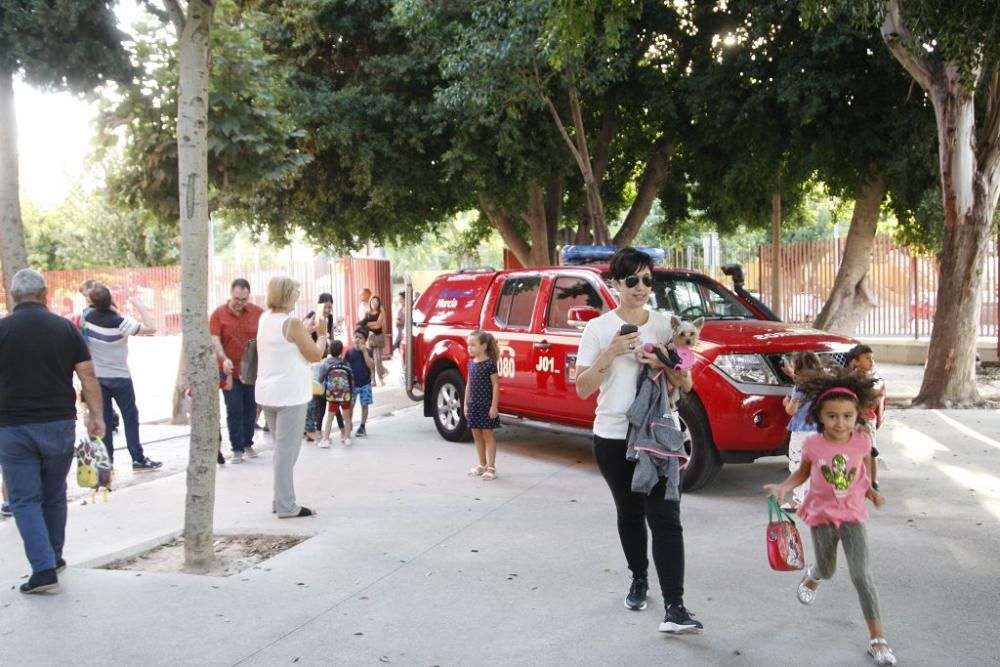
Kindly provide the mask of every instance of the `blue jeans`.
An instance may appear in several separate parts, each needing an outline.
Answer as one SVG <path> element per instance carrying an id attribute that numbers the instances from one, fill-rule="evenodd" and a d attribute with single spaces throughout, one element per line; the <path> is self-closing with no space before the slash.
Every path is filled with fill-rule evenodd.
<path id="1" fill-rule="evenodd" d="M 113 463 L 114 455 L 112 417 L 112 399 L 117 403 L 121 416 L 122 424 L 124 428 L 127 447 L 133 461 L 141 464 L 145 459 L 144 451 L 140 442 L 139 431 L 139 420 L 133 382 L 130 378 L 97 378 L 101 388 L 103 404 L 103 416 L 106 427 L 106 431 L 103 440 L 109 456 Z"/>
<path id="2" fill-rule="evenodd" d="M 234 378 L 232 389 L 223 391 L 227 415 L 227 423 L 231 447 L 234 452 L 243 452 L 245 448 L 253 445 L 254 427 L 256 416 L 255 390 L 253 385 L 247 385 Z"/>
<path id="3" fill-rule="evenodd" d="M 55 568 L 57 559 L 62 557 L 67 515 L 66 479 L 74 457 L 75 420 L 61 420 L 52 422 L 0 427 L 0 463 L 8 488 L 10 505 L 23 541 L 26 556 L 34 573 Z"/>

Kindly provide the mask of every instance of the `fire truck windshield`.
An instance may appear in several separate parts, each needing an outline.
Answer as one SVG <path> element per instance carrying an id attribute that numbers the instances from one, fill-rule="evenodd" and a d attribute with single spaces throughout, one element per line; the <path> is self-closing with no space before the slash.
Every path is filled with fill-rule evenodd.
<path id="1" fill-rule="evenodd" d="M 725 319 L 730 320 L 759 319 L 750 309 L 725 289 L 709 280 L 702 280 L 693 274 L 662 271 L 654 271 L 654 282 L 649 303 L 656 310 L 667 311 L 687 320 L 695 319 L 700 317 L 713 320 Z M 606 280 L 611 276 L 605 275 Z"/>

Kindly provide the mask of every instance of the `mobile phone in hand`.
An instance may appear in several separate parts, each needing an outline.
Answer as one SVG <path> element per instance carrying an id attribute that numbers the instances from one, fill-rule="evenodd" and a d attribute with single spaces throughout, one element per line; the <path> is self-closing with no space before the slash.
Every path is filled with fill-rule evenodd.
<path id="1" fill-rule="evenodd" d="M 629 334 L 634 333 L 638 331 L 638 326 L 631 324 L 627 323 L 622 325 L 619 334 L 623 336 Z"/>

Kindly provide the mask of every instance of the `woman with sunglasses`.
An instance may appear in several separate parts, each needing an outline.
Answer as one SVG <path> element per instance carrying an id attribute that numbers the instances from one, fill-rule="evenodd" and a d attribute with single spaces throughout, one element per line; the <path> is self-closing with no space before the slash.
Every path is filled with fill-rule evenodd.
<path id="1" fill-rule="evenodd" d="M 684 548 L 679 502 L 664 499 L 666 479 L 662 478 L 649 494 L 633 493 L 630 488 L 636 463 L 626 459 L 628 423 L 626 414 L 635 399 L 641 364 L 663 368 L 656 355 L 640 351 L 644 343 L 660 344 L 671 339 L 671 325 L 665 313 L 646 308 L 653 284 L 652 261 L 648 255 L 630 247 L 619 249 L 611 259 L 611 284 L 620 294 L 619 307 L 587 322 L 578 351 L 576 388 L 578 396 L 586 398 L 599 390 L 594 427 L 594 458 L 611 491 L 617 511 L 618 532 L 632 580 L 625 602 L 627 608 L 637 611 L 645 608 L 648 589 L 647 520 L 652 538 L 653 559 L 666 608 L 666 616 L 658 630 L 672 634 L 701 632 L 703 625 L 691 617 L 683 604 Z M 691 372 L 664 368 L 668 381 L 685 392 L 691 389 Z"/>

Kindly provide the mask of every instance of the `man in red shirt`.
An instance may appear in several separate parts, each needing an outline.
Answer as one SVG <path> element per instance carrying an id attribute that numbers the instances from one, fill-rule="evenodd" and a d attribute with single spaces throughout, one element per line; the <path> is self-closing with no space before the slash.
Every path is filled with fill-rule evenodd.
<path id="1" fill-rule="evenodd" d="M 256 404 L 253 384 L 244 384 L 239 376 L 240 363 L 249 341 L 256 338 L 259 320 L 263 310 L 258 306 L 249 302 L 250 284 L 246 279 L 238 278 L 231 283 L 231 299 L 219 307 L 210 316 L 209 327 L 221 374 L 232 375 L 232 388 L 223 390 L 229 436 L 233 452 L 232 463 L 242 463 L 244 455 L 255 459 L 257 455 L 253 448 L 254 423 L 256 418 Z"/>

